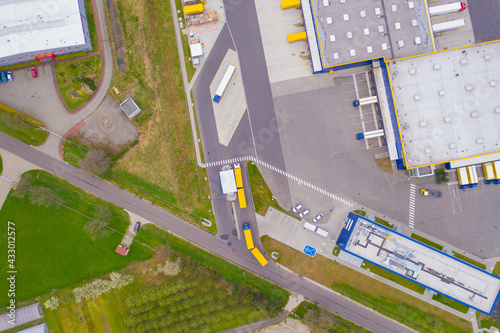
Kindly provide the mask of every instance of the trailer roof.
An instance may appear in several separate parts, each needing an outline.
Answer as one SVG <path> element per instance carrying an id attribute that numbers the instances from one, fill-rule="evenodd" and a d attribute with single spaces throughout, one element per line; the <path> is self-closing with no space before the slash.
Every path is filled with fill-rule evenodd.
<path id="1" fill-rule="evenodd" d="M 499 125 L 500 119 L 500 42 L 495 42 L 405 59 L 389 62 L 389 66 L 396 110 L 404 148 L 407 168 L 411 168 L 500 152 L 498 144 L 500 137 Z"/>
<path id="2" fill-rule="evenodd" d="M 235 193 L 237 192 L 237 188 L 235 179 L 234 170 L 232 169 L 228 169 L 230 170 L 224 170 L 219 172 L 220 179 L 221 183 L 222 191 L 224 195 L 227 194 Z"/>
<path id="3" fill-rule="evenodd" d="M 12 56 L 29 52 L 40 52 L 56 48 L 64 48 L 77 46 L 85 44 L 85 39 L 80 12 L 79 4 L 77 0 L 64 1 L 64 5 L 54 2 L 49 5 L 37 0 L 26 0 L 20 1 L 4 0 L 0 2 L 0 58 Z"/>

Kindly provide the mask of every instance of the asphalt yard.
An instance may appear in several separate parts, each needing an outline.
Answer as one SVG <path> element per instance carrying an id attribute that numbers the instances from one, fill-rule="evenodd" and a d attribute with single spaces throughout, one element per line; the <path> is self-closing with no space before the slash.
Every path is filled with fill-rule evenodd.
<path id="1" fill-rule="evenodd" d="M 464 19 L 465 24 L 462 28 L 434 34 L 434 39 L 436 47 L 436 50 L 445 50 L 474 44 L 477 40 L 474 36 L 473 25 L 470 14 L 470 9 L 468 8 L 463 11 L 430 17 L 431 25 L 437 24 L 445 22 Z M 428 7 L 443 5 L 455 2 L 454 0 L 438 0 L 430 3 Z"/>
<path id="2" fill-rule="evenodd" d="M 237 54 L 234 50 L 229 49 L 226 54 L 210 86 L 211 97 L 213 98 L 218 87 L 229 65 L 235 66 L 236 70 L 225 91 L 219 103 L 213 102 L 213 107 L 219 141 L 223 146 L 228 146 L 235 131 L 247 107 L 243 83 L 241 76 L 240 66 Z"/>
<path id="3" fill-rule="evenodd" d="M 264 0 L 256 0 L 256 5 L 266 61 L 270 82 L 274 82 L 312 75 L 312 70 L 307 41 L 297 41 L 292 43 L 288 43 L 287 35 L 305 31 L 301 11 L 297 8 L 282 10 L 280 1 L 275 1 L 271 2 Z"/>

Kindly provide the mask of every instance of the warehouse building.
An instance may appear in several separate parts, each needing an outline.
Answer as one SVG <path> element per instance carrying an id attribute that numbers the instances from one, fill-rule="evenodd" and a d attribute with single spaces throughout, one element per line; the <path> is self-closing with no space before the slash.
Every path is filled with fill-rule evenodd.
<path id="1" fill-rule="evenodd" d="M 82 51 L 91 51 L 91 45 L 87 19 L 83 0 L 54 1 L 49 3 L 33 0 L 11 1 L 0 1 L 0 66 L 4 66 L 36 60 L 41 61 L 54 59 L 59 55 Z"/>

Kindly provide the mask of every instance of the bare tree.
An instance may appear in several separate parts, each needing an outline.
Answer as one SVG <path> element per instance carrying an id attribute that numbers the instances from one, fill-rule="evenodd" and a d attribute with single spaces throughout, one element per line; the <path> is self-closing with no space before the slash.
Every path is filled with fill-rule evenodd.
<path id="1" fill-rule="evenodd" d="M 154 275 L 158 275 L 158 274 L 162 273 L 168 276 L 175 276 L 181 272 L 180 263 L 180 258 L 179 258 L 174 262 L 172 262 L 167 259 L 164 264 L 158 264 L 156 270 L 154 271 Z"/>
<path id="2" fill-rule="evenodd" d="M 86 223 L 84 227 L 84 230 L 88 233 L 92 240 L 96 240 L 99 238 L 108 238 L 111 232 L 107 227 L 108 226 L 108 222 L 101 220 L 95 219 Z"/>
<path id="3" fill-rule="evenodd" d="M 55 189 L 44 186 L 41 186 L 34 184 L 34 176 L 31 174 L 27 174 L 22 176 L 17 185 L 16 189 L 13 193 L 13 196 L 21 198 L 27 195 L 31 203 L 37 205 L 46 207 L 50 207 L 54 206 L 58 203 L 62 203 L 63 201 L 61 197 Z"/>
<path id="4" fill-rule="evenodd" d="M 85 158 L 81 160 L 79 164 L 81 168 L 82 168 L 90 172 L 97 173 L 102 173 L 106 171 L 110 166 L 111 162 L 108 156 L 103 150 L 97 149 L 98 150 L 93 150 L 88 153 Z"/>

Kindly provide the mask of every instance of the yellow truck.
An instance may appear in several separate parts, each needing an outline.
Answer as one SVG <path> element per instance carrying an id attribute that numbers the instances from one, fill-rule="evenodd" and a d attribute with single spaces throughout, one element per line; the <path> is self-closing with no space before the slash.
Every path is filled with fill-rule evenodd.
<path id="1" fill-rule="evenodd" d="M 190 15 L 194 14 L 203 13 L 204 11 L 204 7 L 202 3 L 200 3 L 196 4 L 187 6 L 184 7 L 184 12 L 186 15 Z"/>
<path id="2" fill-rule="evenodd" d="M 251 251 L 254 256 L 259 262 L 263 267 L 267 265 L 268 262 L 262 254 L 258 249 L 259 248 L 255 248 L 252 250 Z"/>
<path id="3" fill-rule="evenodd" d="M 254 248 L 254 245 L 252 236 L 250 228 L 249 223 L 244 223 L 243 226 L 244 234 L 247 247 L 247 249 L 251 250 L 252 249 Z"/>
<path id="4" fill-rule="evenodd" d="M 240 165 L 239 163 L 235 163 L 234 165 L 234 169 L 236 184 L 237 188 L 243 188 L 242 174 Z"/>
<path id="5" fill-rule="evenodd" d="M 240 188 L 237 190 L 239 202 L 240 208 L 245 208 L 247 207 L 245 195 L 244 190 L 243 188 Z"/>

